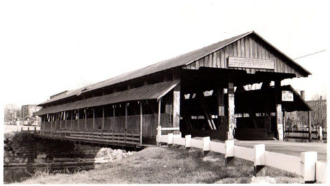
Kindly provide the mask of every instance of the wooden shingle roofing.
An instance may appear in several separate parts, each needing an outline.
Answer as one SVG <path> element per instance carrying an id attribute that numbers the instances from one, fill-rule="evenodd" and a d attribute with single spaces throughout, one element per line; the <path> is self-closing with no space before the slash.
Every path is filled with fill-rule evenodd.
<path id="1" fill-rule="evenodd" d="M 281 52 L 253 31 L 252 31 L 218 42 L 203 48 L 169 59 L 146 67 L 111 78 L 94 84 L 71 91 L 61 94 L 46 101 L 40 104 L 40 106 L 69 97 L 79 95 L 83 93 L 98 89 L 112 85 L 130 80 L 159 72 L 178 67 L 187 65 L 211 53 L 221 49 L 238 40 L 251 34 L 254 34 L 272 47 L 276 50 L 286 58 L 298 69 L 306 76 L 312 74 L 306 70 L 283 53 Z"/>

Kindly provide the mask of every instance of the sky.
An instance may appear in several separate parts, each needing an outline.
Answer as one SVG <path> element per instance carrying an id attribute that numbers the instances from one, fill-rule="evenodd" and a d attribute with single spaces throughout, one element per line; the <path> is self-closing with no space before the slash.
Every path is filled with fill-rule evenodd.
<path id="1" fill-rule="evenodd" d="M 7 104 L 36 104 L 46 101 L 50 96 L 63 91 L 78 88 L 87 83 L 94 83 L 161 61 L 168 59 L 234 36 L 254 30 L 281 51 L 294 59 L 302 56 L 320 51 L 322 52 L 302 58 L 295 61 L 313 74 L 307 78 L 294 79 L 282 82 L 282 84 L 290 84 L 297 90 L 305 90 L 307 100 L 313 98 L 316 94 L 326 96 L 327 79 L 329 75 L 327 63 L 330 63 L 329 47 L 330 15 L 326 1 L 260 1 L 256 0 L 234 1 L 140 1 L 86 1 L 82 0 L 76 1 L 65 0 L 47 1 L 21 1 L 12 0 L 0 2 L 0 62 L 1 90 L 0 103 L 1 109 Z"/>

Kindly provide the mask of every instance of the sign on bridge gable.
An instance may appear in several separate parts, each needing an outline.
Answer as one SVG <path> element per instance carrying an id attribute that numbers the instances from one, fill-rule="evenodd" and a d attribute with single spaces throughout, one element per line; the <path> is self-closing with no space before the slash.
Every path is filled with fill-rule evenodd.
<path id="1" fill-rule="evenodd" d="M 287 91 L 283 90 L 282 93 L 282 101 L 293 102 L 294 100 L 294 96 L 292 91 Z"/>
<path id="2" fill-rule="evenodd" d="M 274 60 L 270 59 L 264 59 L 248 58 L 230 57 L 229 58 L 228 63 L 228 67 L 245 68 L 265 69 L 275 69 L 275 64 Z"/>

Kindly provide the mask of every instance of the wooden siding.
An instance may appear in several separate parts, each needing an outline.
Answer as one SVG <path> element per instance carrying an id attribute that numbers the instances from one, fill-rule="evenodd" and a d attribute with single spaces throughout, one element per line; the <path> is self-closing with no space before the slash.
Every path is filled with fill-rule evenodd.
<path id="1" fill-rule="evenodd" d="M 290 73 L 294 74 L 298 77 L 303 76 L 293 67 L 288 65 L 291 61 L 284 59 L 280 53 L 276 51 L 270 46 L 264 42 L 260 39 L 253 35 L 248 36 L 243 38 L 223 48 L 201 58 L 195 61 L 194 62 L 183 67 L 185 69 L 199 69 L 200 67 L 221 68 L 228 68 L 228 58 L 231 57 L 256 58 L 261 59 L 273 59 L 275 62 L 275 69 L 273 70 L 262 69 L 240 68 L 232 68 L 230 69 L 244 70 L 248 73 L 254 74 L 257 71 L 285 73 Z"/>
<path id="2" fill-rule="evenodd" d="M 41 126 L 43 127 L 42 132 L 47 133 L 51 131 L 58 134 L 74 132 L 79 132 L 83 135 L 90 133 L 94 134 L 95 133 L 118 134 L 126 135 L 134 134 L 139 136 L 140 130 L 140 115 L 132 115 L 127 117 L 127 128 L 125 133 L 125 116 L 109 117 L 104 117 L 104 129 L 102 130 L 96 126 L 102 126 L 102 122 L 103 118 L 94 118 L 94 132 L 93 129 L 93 118 L 86 119 L 86 131 L 85 128 L 85 119 L 80 119 L 78 127 L 78 120 L 72 120 L 72 124 L 73 128 L 71 130 L 71 120 L 67 120 L 67 126 L 66 131 L 64 128 L 60 129 L 60 121 L 53 121 L 53 125 L 57 127 L 51 130 L 51 122 L 42 122 Z M 147 114 L 142 117 L 143 120 L 142 137 L 144 140 L 143 144 L 154 144 L 155 142 L 157 132 L 156 129 L 158 125 L 158 114 Z M 171 119 L 173 115 L 164 113 L 161 116 L 161 127 L 172 127 Z M 167 130 L 162 133 L 167 133 Z M 66 121 L 62 121 L 63 123 Z"/>

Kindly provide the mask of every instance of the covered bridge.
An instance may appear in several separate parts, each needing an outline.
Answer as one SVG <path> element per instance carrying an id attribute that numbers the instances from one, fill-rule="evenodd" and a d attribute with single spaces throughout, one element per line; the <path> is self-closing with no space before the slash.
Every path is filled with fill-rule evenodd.
<path id="1" fill-rule="evenodd" d="M 57 138 L 98 143 L 139 146 L 156 143 L 157 126 L 164 128 L 178 128 L 182 135 L 190 134 L 194 136 L 210 136 L 214 139 L 269 139 L 274 138 L 283 139 L 283 113 L 294 111 L 307 111 L 312 110 L 291 86 L 281 86 L 281 80 L 292 78 L 307 77 L 310 73 L 253 31 L 240 35 L 150 66 L 97 83 L 71 91 L 65 91 L 53 96 L 48 100 L 40 104 L 42 108 L 37 114 L 42 117 L 41 131 L 40 135 L 44 137 Z M 258 89 L 251 89 L 252 84 L 259 84 Z"/>

